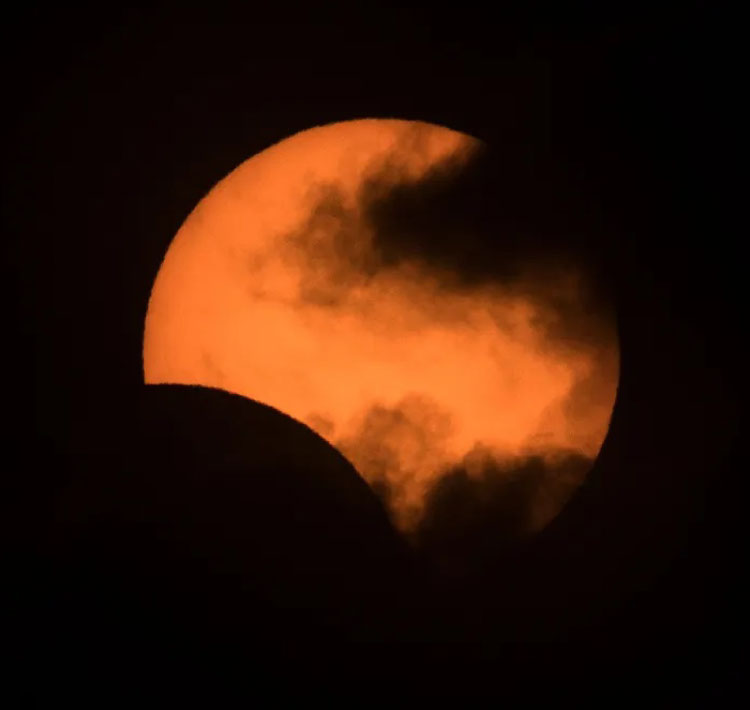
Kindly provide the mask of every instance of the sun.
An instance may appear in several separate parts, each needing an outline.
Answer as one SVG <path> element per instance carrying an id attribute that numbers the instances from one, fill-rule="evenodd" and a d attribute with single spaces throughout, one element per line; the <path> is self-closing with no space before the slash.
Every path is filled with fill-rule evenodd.
<path id="1" fill-rule="evenodd" d="M 524 529 L 537 531 L 553 518 L 585 476 L 606 435 L 616 394 L 619 356 L 614 324 L 598 329 L 595 338 L 567 340 L 548 324 L 556 317 L 548 295 L 553 291 L 575 305 L 580 299 L 578 274 L 569 270 L 551 277 L 525 276 L 527 289 L 494 282 L 467 284 L 452 277 L 450 264 L 433 265 L 426 254 L 408 252 L 395 258 L 381 247 L 383 235 L 374 216 L 404 186 L 415 188 L 434 179 L 457 179 L 485 148 L 479 140 L 441 126 L 415 121 L 362 119 L 312 128 L 279 142 L 241 164 L 210 191 L 189 215 L 170 245 L 153 286 L 145 324 L 143 356 L 145 382 L 195 384 L 221 388 L 270 405 L 305 423 L 344 453 L 368 482 L 383 495 L 395 521 L 406 532 L 417 527 L 435 483 L 458 469 L 472 476 L 517 476 L 518 462 L 533 456 L 546 462 L 545 475 L 536 483 Z"/>

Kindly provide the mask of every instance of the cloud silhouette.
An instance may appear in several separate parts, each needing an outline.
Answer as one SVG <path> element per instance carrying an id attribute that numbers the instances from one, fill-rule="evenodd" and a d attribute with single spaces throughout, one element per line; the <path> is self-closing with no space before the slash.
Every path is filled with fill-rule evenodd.
<path id="1" fill-rule="evenodd" d="M 462 575 L 485 569 L 490 561 L 497 560 L 505 547 L 518 541 L 538 528 L 538 520 L 549 520 L 568 499 L 592 465 L 592 459 L 577 453 L 561 451 L 545 457 L 534 455 L 503 460 L 491 452 L 478 448 L 467 456 L 465 461 L 446 473 L 433 484 L 426 497 L 424 512 L 412 537 L 417 547 L 435 561 L 447 574 Z"/>
<path id="2" fill-rule="evenodd" d="M 486 144 L 472 143 L 434 163 L 421 174 L 411 174 L 398 159 L 399 151 L 421 153 L 420 131 L 406 132 L 392 151 L 370 162 L 353 197 L 335 183 L 312 185 L 308 193 L 316 198 L 305 221 L 286 237 L 288 263 L 300 271 L 297 306 L 323 308 L 340 317 L 355 312 L 361 317 L 377 318 L 373 304 L 404 287 L 408 278 L 420 282 L 422 291 L 438 296 L 415 309 L 414 318 L 449 330 L 461 328 L 467 316 L 465 300 L 487 301 L 498 328 L 513 330 L 512 305 L 520 303 L 530 308 L 528 326 L 537 336 L 535 346 L 561 361 L 582 350 L 596 357 L 597 366 L 576 372 L 567 392 L 541 416 L 539 428 L 512 457 L 489 441 L 476 441 L 471 451 L 448 453 L 447 441 L 454 428 L 454 416 L 425 391 L 409 392 L 397 403 L 374 402 L 336 439 L 333 419 L 313 413 L 306 421 L 333 442 L 355 464 L 386 503 L 400 526 L 422 542 L 438 539 L 428 530 L 446 521 L 444 497 L 455 492 L 478 520 L 482 511 L 505 518 L 509 527 L 490 525 L 502 540 L 542 526 L 556 513 L 590 467 L 596 450 L 605 435 L 618 367 L 612 305 L 601 288 L 595 267 L 576 256 L 582 244 L 552 239 L 527 219 L 524 223 L 512 189 L 501 192 L 495 159 Z M 568 452 L 551 432 L 571 421 L 587 422 L 585 435 L 570 436 Z M 404 294 L 399 303 L 401 318 L 415 302 Z M 477 475 L 477 458 L 483 450 L 486 460 Z M 464 461 L 473 460 L 471 476 Z"/>
<path id="3" fill-rule="evenodd" d="M 368 120 L 314 128 L 282 142 L 246 162 L 214 189 L 186 222 L 170 248 L 153 290 L 144 345 L 147 381 L 178 381 L 219 386 L 268 403 L 304 422 L 339 447 L 388 504 L 392 517 L 403 530 L 414 531 L 430 488 L 477 450 L 489 450 L 497 460 L 551 459 L 568 450 L 593 459 L 607 432 L 619 367 L 616 334 L 606 303 L 593 298 L 595 280 L 576 259 L 576 247 L 554 247 L 544 198 L 538 205 L 518 201 L 516 181 L 530 178 L 501 165 L 487 147 L 469 136 L 421 122 Z M 533 516 L 538 528 L 556 512 L 548 505 L 547 516 Z"/>

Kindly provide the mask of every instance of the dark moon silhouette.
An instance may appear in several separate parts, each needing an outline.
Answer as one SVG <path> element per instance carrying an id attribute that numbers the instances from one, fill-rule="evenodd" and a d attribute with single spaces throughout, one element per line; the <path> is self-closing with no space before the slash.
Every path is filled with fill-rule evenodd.
<path id="1" fill-rule="evenodd" d="M 140 663 L 176 651 L 212 655 L 236 647 L 268 664 L 285 658 L 289 662 L 314 655 L 317 663 L 333 645 L 352 641 L 385 643 L 408 635 L 407 624 L 414 624 L 416 569 L 412 554 L 393 529 L 377 497 L 340 454 L 310 429 L 273 409 L 238 396 L 199 386 L 144 386 L 126 426 L 104 446 L 69 462 L 72 481 L 60 498 L 47 542 L 60 594 L 57 610 L 88 664 L 125 646 Z"/>

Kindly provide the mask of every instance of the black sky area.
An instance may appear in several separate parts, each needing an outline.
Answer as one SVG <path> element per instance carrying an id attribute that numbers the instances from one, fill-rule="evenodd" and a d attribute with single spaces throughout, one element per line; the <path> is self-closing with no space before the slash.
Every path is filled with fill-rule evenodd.
<path id="1" fill-rule="evenodd" d="M 128 698 L 149 706 L 271 698 L 297 701 L 325 697 L 431 703 L 438 699 L 517 705 L 559 701 L 721 708 L 743 688 L 743 498 L 739 492 L 739 390 L 745 380 L 740 276 L 736 126 L 741 93 L 736 20 L 709 2 L 501 4 L 494 15 L 473 2 L 440 7 L 385 3 L 223 6 L 219 4 L 28 4 L 10 9 L 3 22 L 3 238 L 6 365 L 3 564 L 11 590 L 8 645 L 22 707 L 74 698 L 103 708 Z M 492 147 L 492 180 L 457 195 L 463 210 L 484 205 L 474 242 L 424 241 L 453 218 L 449 201 L 411 222 L 411 203 L 428 193 L 403 194 L 372 214 L 402 253 L 423 253 L 458 270 L 469 283 L 494 276 L 511 257 L 539 263 L 574 255 L 597 272 L 593 309 L 604 299 L 615 308 L 621 348 L 621 376 L 609 435 L 585 484 L 544 533 L 524 542 L 497 542 L 519 507 L 456 476 L 435 493 L 421 549 L 414 550 L 392 530 L 381 504 L 344 458 L 308 429 L 269 407 L 213 389 L 142 385 L 142 331 L 150 289 L 170 240 L 200 198 L 239 163 L 272 143 L 313 125 L 365 116 L 431 121 L 473 135 Z"/>

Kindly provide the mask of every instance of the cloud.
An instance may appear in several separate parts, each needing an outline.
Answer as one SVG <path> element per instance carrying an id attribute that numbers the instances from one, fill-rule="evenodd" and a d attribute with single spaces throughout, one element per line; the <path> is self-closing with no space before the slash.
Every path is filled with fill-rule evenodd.
<path id="1" fill-rule="evenodd" d="M 497 560 L 503 548 L 538 529 L 541 521 L 548 522 L 568 499 L 592 465 L 592 459 L 575 452 L 552 452 L 545 456 L 535 455 L 502 459 L 491 452 L 479 449 L 469 454 L 466 459 L 436 481 L 426 496 L 423 514 L 411 537 L 418 549 L 437 562 L 446 574 L 462 575 L 486 567 L 487 560 Z"/>
<path id="2" fill-rule="evenodd" d="M 364 398 L 355 413 L 312 412 L 305 421 L 334 443 L 357 467 L 388 506 L 397 524 L 420 539 L 433 540 L 431 529 L 444 521 L 445 497 L 458 496 L 478 520 L 489 513 L 503 517 L 515 534 L 545 525 L 583 478 L 607 431 L 618 367 L 616 334 L 608 301 L 596 298 L 595 275 L 575 259 L 575 246 L 550 248 L 548 239 L 520 230 L 511 190 L 498 200 L 498 171 L 488 147 L 474 141 L 417 171 L 402 156 L 425 156 L 424 131 L 406 130 L 389 152 L 372 159 L 362 170 L 355 190 L 333 182 L 308 186 L 311 208 L 305 220 L 282 240 L 286 263 L 299 273 L 295 308 L 327 313 L 331 327 L 342 331 L 351 320 L 393 342 L 425 332 L 438 342 L 431 357 L 462 361 L 475 368 L 488 352 L 472 350 L 475 343 L 486 337 L 493 352 L 505 354 L 483 368 L 488 388 L 501 392 L 494 414 L 498 429 L 509 425 L 513 413 L 501 409 L 525 404 L 512 396 L 513 383 L 498 385 L 501 379 L 541 361 L 566 371 L 567 382 L 554 396 L 550 379 L 546 400 L 514 435 L 491 431 L 451 441 L 472 416 L 471 405 L 457 408 L 457 398 L 473 396 L 470 385 L 464 395 L 440 396 L 439 383 L 403 380 L 398 400 Z M 366 339 L 368 334 L 353 327 L 349 331 L 350 342 Z M 386 372 L 388 379 L 405 378 L 397 363 Z M 489 452 L 477 470 L 481 451 Z M 456 379 L 467 373 L 443 373 Z M 395 344 L 388 357 L 398 357 Z M 489 318 L 475 319 L 482 310 Z"/>
<path id="3" fill-rule="evenodd" d="M 302 265 L 299 298 L 302 303 L 342 305 L 341 299 L 358 287 L 367 285 L 379 273 L 418 270 L 424 280 L 427 273 L 439 289 L 472 294 L 484 287 L 499 289 L 507 296 L 534 302 L 536 324 L 556 341 L 594 346 L 613 338 L 614 309 L 597 261 L 585 232 L 591 227 L 581 223 L 576 233 L 570 222 L 554 223 L 544 211 L 550 209 L 550 197 L 539 187 L 539 205 L 520 205 L 509 166 L 502 167 L 499 156 L 479 141 L 468 141 L 436 162 L 429 163 L 425 145 L 425 132 L 417 125 L 397 139 L 390 151 L 373 159 L 362 171 L 354 195 L 335 182 L 310 184 L 308 191 L 311 203 L 307 218 L 286 237 L 288 262 Z M 405 163 L 402 155 L 424 156 L 422 173 Z"/>
<path id="4" fill-rule="evenodd" d="M 319 127 L 284 141 L 241 166 L 209 196 L 181 235 L 183 265 L 171 248 L 160 276 L 176 285 L 153 296 L 150 312 L 160 314 L 159 346 L 143 345 L 161 354 L 151 359 L 170 379 L 219 386 L 270 404 L 307 424 L 342 451 L 386 501 L 398 526 L 413 533 L 436 485 L 479 451 L 489 451 L 504 471 L 534 456 L 548 463 L 563 450 L 594 458 L 606 433 L 615 392 L 618 365 L 616 332 L 604 300 L 596 298 L 595 273 L 581 260 L 570 220 L 557 225 L 563 238 L 553 231 L 561 202 L 541 193 L 538 205 L 522 199 L 517 184 L 533 177 L 522 164 L 503 165 L 487 147 L 467 136 L 424 123 L 374 120 Z M 191 358 L 197 343 L 202 348 L 199 375 Z M 555 513 L 529 518 L 539 527 Z M 471 480 L 493 482 L 493 476 L 477 473 Z"/>
<path id="5" fill-rule="evenodd" d="M 374 404 L 358 422 L 356 430 L 348 436 L 334 441 L 335 445 L 366 477 L 389 511 L 395 523 L 419 547 L 441 557 L 451 554 L 451 548 L 463 540 L 487 533 L 495 537 L 492 546 L 517 539 L 544 526 L 557 514 L 591 467 L 594 459 L 574 450 L 540 447 L 533 453 L 508 453 L 477 442 L 467 453 L 456 455 L 447 445 L 453 426 L 450 414 L 424 395 L 410 395 L 393 407 Z"/>
<path id="6" fill-rule="evenodd" d="M 417 179 L 396 181 L 388 167 L 366 179 L 358 196 L 363 219 L 373 235 L 373 247 L 384 265 L 414 260 L 439 278 L 446 288 L 474 290 L 483 285 L 501 286 L 508 293 L 532 299 L 540 309 L 539 319 L 551 337 L 591 341 L 602 340 L 602 333 L 612 322 L 611 300 L 601 276 L 601 266 L 592 248 L 591 223 L 572 214 L 560 215 L 560 197 L 551 197 L 540 183 L 535 190 L 522 170 L 502 163 L 502 157 L 482 143 L 465 152 L 442 159 Z M 538 195 L 538 204 L 529 203 L 529 195 Z"/>
<path id="7" fill-rule="evenodd" d="M 383 500 L 401 528 L 411 529 L 421 514 L 422 501 L 435 476 L 440 472 L 449 456 L 446 444 L 452 429 L 451 415 L 425 395 L 410 394 L 393 406 L 376 404 L 369 408 L 344 437 L 334 440 L 334 444 L 360 471 L 364 472 L 371 485 Z"/>

